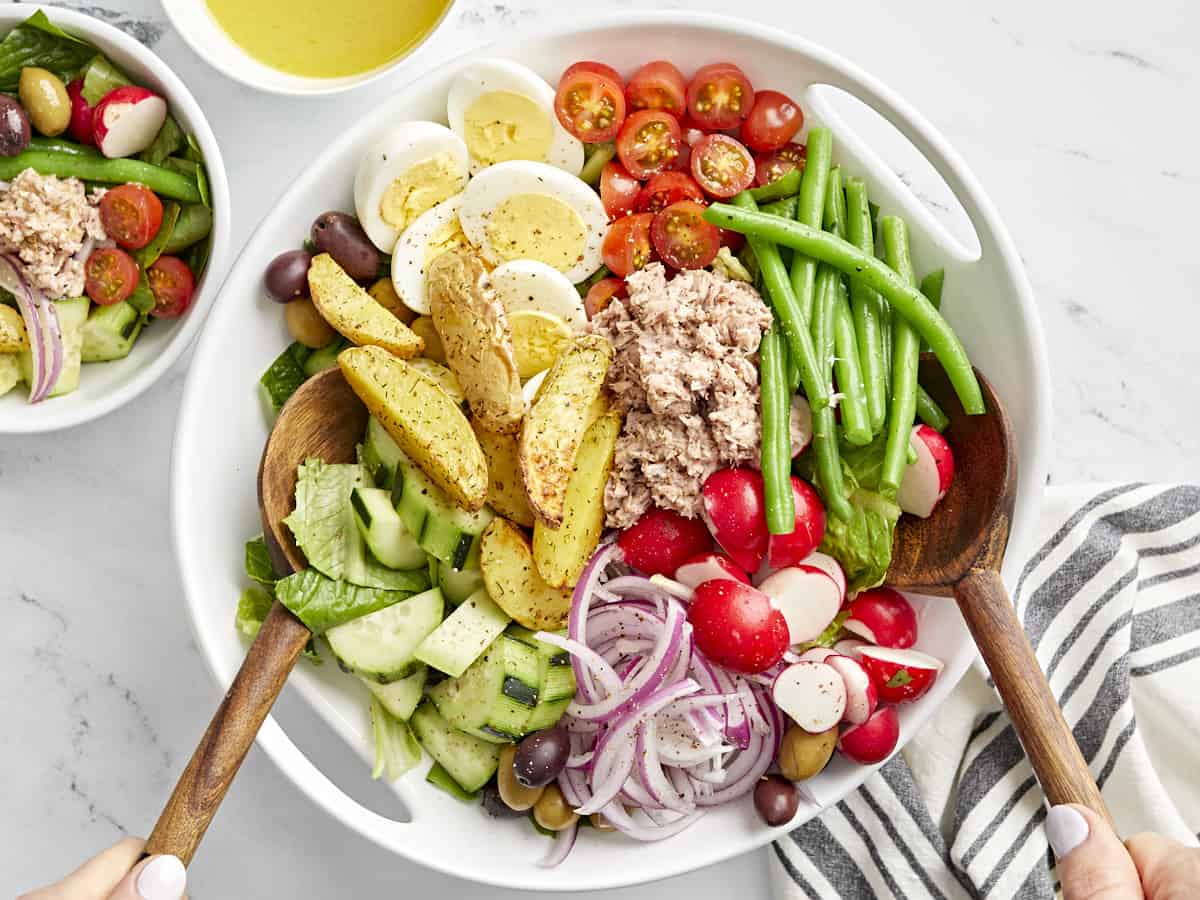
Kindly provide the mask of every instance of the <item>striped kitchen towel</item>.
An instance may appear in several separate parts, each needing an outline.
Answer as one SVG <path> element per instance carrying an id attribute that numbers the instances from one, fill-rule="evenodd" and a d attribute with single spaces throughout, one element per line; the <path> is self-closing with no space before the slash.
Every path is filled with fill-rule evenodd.
<path id="1" fill-rule="evenodd" d="M 1200 826 L 1200 486 L 1127 485 L 1102 488 L 1049 488 L 1034 555 L 1022 572 L 1015 596 L 1019 614 L 1122 835 L 1151 829 L 1196 846 Z M 1045 800 L 980 661 L 917 737 L 855 793 L 774 845 L 770 865 L 777 898 L 990 898 L 1051 898 L 1059 887 L 1042 827 Z"/>

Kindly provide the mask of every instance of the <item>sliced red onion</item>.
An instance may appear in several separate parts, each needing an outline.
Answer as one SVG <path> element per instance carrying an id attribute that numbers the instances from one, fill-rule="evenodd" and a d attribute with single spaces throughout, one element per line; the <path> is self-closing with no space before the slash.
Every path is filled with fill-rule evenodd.
<path id="1" fill-rule="evenodd" d="M 657 841 L 673 836 L 684 830 L 695 822 L 704 814 L 704 810 L 698 809 L 667 825 L 658 825 L 652 822 L 643 824 L 635 820 L 619 803 L 612 802 L 600 812 L 615 828 L 629 836 L 642 841 Z"/>
<path id="2" fill-rule="evenodd" d="M 651 576 L 649 580 L 654 585 L 676 599 L 689 603 L 694 597 L 694 591 L 689 587 L 679 582 L 662 575 L 657 574 Z"/>
<path id="3" fill-rule="evenodd" d="M 33 288 L 24 274 L 23 266 L 17 258 L 4 253 L 0 258 L 0 285 L 15 297 L 25 325 L 30 348 L 32 368 L 29 402 L 36 403 L 45 398 L 55 381 L 49 376 L 56 343 L 61 360 L 61 331 L 58 327 L 50 328 L 44 317 L 46 310 L 42 295 Z M 50 311 L 57 326 L 57 316 L 55 311 Z"/>
<path id="4" fill-rule="evenodd" d="M 539 632 L 534 636 L 543 642 L 563 649 L 571 655 L 573 664 L 578 662 L 581 668 L 576 671 L 576 682 L 589 682 L 593 675 L 600 681 L 603 688 L 612 696 L 620 693 L 622 687 L 620 678 L 608 663 L 590 648 L 575 640 L 548 632 Z"/>
<path id="5" fill-rule="evenodd" d="M 587 750 L 579 753 L 575 753 L 568 756 L 566 767 L 573 769 L 582 769 L 588 767 L 591 763 L 594 757 L 594 750 Z"/>
<path id="6" fill-rule="evenodd" d="M 95 248 L 96 240 L 88 234 L 83 241 L 80 247 L 73 255 L 73 259 L 80 262 L 85 262 Z"/>
<path id="7" fill-rule="evenodd" d="M 636 752 L 638 772 L 642 784 L 657 803 L 663 807 L 685 815 L 691 809 L 683 805 L 679 794 L 663 769 L 658 753 L 657 730 L 656 720 L 652 718 L 645 722 L 639 732 Z"/>
<path id="8" fill-rule="evenodd" d="M 546 868 L 555 868 L 565 860 L 573 848 L 578 834 L 578 822 L 574 822 L 567 828 L 556 833 L 552 846 L 545 857 L 540 861 L 539 866 Z"/>
<path id="9" fill-rule="evenodd" d="M 574 590 L 568 618 L 568 637 L 582 645 L 588 645 L 587 620 L 592 592 L 598 587 L 609 563 L 620 557 L 620 549 L 615 543 L 603 544 L 595 551 L 582 572 Z M 572 663 L 577 683 L 577 689 L 586 702 L 594 702 L 599 696 L 581 659 L 572 654 Z"/>
<path id="10" fill-rule="evenodd" d="M 37 399 L 30 402 L 38 402 L 46 398 L 57 382 L 63 369 L 64 359 L 63 333 L 55 302 L 41 297 L 40 315 L 44 333 L 48 336 L 50 347 L 50 356 L 46 363 L 46 375 L 42 390 Z"/>

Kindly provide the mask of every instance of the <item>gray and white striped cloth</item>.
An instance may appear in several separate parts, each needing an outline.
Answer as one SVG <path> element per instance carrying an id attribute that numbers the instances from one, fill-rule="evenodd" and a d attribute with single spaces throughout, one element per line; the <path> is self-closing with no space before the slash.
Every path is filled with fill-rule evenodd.
<path id="1" fill-rule="evenodd" d="M 1200 485 L 1131 485 L 1048 489 L 1034 556 L 1022 572 L 1015 596 L 1018 612 L 1122 835 L 1151 829 L 1196 846 L 1200 828 Z M 852 795 L 774 845 L 770 863 L 776 898 L 935 898 L 939 900 L 1054 897 L 1059 889 L 1042 827 L 1046 804 L 1010 723 L 979 661 L 917 737 Z"/>

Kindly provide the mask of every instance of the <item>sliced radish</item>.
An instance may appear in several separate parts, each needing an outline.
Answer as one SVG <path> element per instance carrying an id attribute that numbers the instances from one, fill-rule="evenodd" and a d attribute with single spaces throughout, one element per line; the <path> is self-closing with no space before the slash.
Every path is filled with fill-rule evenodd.
<path id="1" fill-rule="evenodd" d="M 765 516 L 764 488 L 761 473 L 747 468 L 735 468 L 716 471 L 706 480 L 702 488 L 703 508 L 702 516 L 715 540 L 741 568 L 748 572 L 756 572 L 767 553 L 768 533 Z"/>
<path id="2" fill-rule="evenodd" d="M 697 519 L 689 519 L 673 511 L 652 507 L 634 525 L 622 532 L 617 541 L 627 563 L 647 575 L 672 575 L 684 560 L 711 549 L 712 540 L 704 523 Z"/>
<path id="3" fill-rule="evenodd" d="M 829 657 L 839 655 L 835 649 L 824 647 L 813 647 L 799 655 L 799 661 L 806 661 L 822 663 L 826 661 Z"/>
<path id="4" fill-rule="evenodd" d="M 815 551 L 801 561 L 801 564 L 815 567 L 824 570 L 838 585 L 844 600 L 847 589 L 847 583 L 844 571 L 840 564 L 834 557 L 819 551 Z"/>
<path id="5" fill-rule="evenodd" d="M 835 582 L 822 570 L 807 566 L 795 566 L 778 570 L 761 582 L 757 587 L 771 599 L 772 604 L 782 613 L 788 624 L 789 643 L 793 645 L 816 640 L 832 622 L 841 607 L 841 595 Z"/>
<path id="6" fill-rule="evenodd" d="M 846 638 L 834 644 L 833 649 L 838 653 L 849 657 L 853 659 L 858 659 L 860 654 L 861 648 L 871 646 L 868 642 L 855 638 Z"/>
<path id="7" fill-rule="evenodd" d="M 910 603 L 898 592 L 888 587 L 879 587 L 859 593 L 849 605 L 849 615 L 844 624 L 845 629 L 876 645 L 903 649 L 913 646 L 917 639 L 917 617 Z"/>
<path id="8" fill-rule="evenodd" d="M 708 552 L 690 558 L 676 569 L 675 574 L 676 581 L 693 589 L 701 583 L 711 580 L 727 579 L 749 584 L 751 579 L 741 568 L 728 557 L 720 553 Z"/>
<path id="9" fill-rule="evenodd" d="M 843 717 L 844 721 L 857 725 L 865 723 L 874 712 L 878 704 L 878 695 L 874 683 L 861 663 L 849 657 L 834 653 L 823 661 L 837 671 L 845 682 L 847 699 L 845 712 Z"/>
<path id="10" fill-rule="evenodd" d="M 793 459 L 799 456 L 811 441 L 813 432 L 811 408 L 806 398 L 800 395 L 796 395 L 792 398 L 790 413 L 790 438 L 792 455 Z"/>
<path id="11" fill-rule="evenodd" d="M 812 486 L 795 476 L 791 476 L 794 512 L 794 527 L 791 533 L 784 535 L 769 534 L 767 559 L 770 567 L 778 569 L 799 564 L 814 551 L 824 537 L 826 522 L 825 510 L 819 496 Z"/>
<path id="12" fill-rule="evenodd" d="M 111 158 L 127 157 L 145 150 L 154 140 L 167 116 L 167 104 L 163 98 L 140 86 L 130 85 L 114 89 L 104 96 L 93 110 L 93 130 L 96 144 L 104 156 Z"/>
<path id="13" fill-rule="evenodd" d="M 917 459 L 906 467 L 897 495 L 897 502 L 903 511 L 923 518 L 928 517 L 948 491 L 954 475 L 954 460 L 949 444 L 943 436 L 931 427 L 922 424 L 914 427 L 910 435 L 910 442 Z"/>
<path id="14" fill-rule="evenodd" d="M 93 122 L 94 109 L 83 96 L 83 80 L 75 79 L 68 84 L 66 89 L 71 105 L 71 115 L 68 128 L 72 138 L 84 145 L 95 145 Z"/>
<path id="15" fill-rule="evenodd" d="M 846 709 L 846 694 L 845 683 L 836 670 L 826 664 L 805 661 L 791 664 L 777 676 L 772 687 L 772 694 L 777 706 L 796 722 L 804 730 L 811 733 L 820 733 L 839 724 Z"/>
<path id="16" fill-rule="evenodd" d="M 838 743 L 839 750 L 846 756 L 856 762 L 869 765 L 883 762 L 894 750 L 899 740 L 899 721 L 894 707 L 884 706 L 879 708 L 861 725 L 847 725 L 841 732 Z"/>
<path id="17" fill-rule="evenodd" d="M 943 667 L 943 663 L 938 659 L 920 651 L 882 647 L 864 647 L 861 652 L 860 661 L 876 688 L 880 698 L 886 702 L 899 703 L 912 701 L 925 694 L 933 684 Z"/>

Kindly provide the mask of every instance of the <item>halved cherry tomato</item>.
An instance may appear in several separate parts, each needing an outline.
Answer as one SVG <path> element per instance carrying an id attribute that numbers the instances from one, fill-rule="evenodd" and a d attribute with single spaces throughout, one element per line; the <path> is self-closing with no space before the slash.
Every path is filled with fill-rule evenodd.
<path id="1" fill-rule="evenodd" d="M 788 143 L 802 127 L 804 118 L 800 107 L 783 93 L 771 90 L 756 92 L 754 102 L 746 119 L 741 126 L 741 136 L 744 143 L 755 151 L 774 151 Z"/>
<path id="2" fill-rule="evenodd" d="M 703 192 L 690 175 L 675 171 L 658 173 L 650 178 L 642 189 L 637 201 L 637 211 L 642 212 L 658 212 L 673 203 L 687 199 L 703 202 L 705 198 Z"/>
<path id="3" fill-rule="evenodd" d="M 610 218 L 615 220 L 634 211 L 641 189 L 641 183 L 635 178 L 617 161 L 610 161 L 603 166 L 600 182 L 600 193 L 603 205 Z"/>
<path id="4" fill-rule="evenodd" d="M 627 292 L 624 280 L 616 277 L 609 277 L 600 280 L 590 287 L 584 299 L 585 312 L 589 320 L 607 307 L 614 298 L 620 298 L 626 296 Z"/>
<path id="5" fill-rule="evenodd" d="M 639 68 L 630 79 L 626 89 L 626 96 L 630 109 L 663 109 L 677 116 L 683 115 L 686 107 L 686 80 L 678 68 L 668 61 L 658 60 L 649 63 Z"/>
<path id="6" fill-rule="evenodd" d="M 689 147 L 694 146 L 704 137 L 706 132 L 686 113 L 680 120 L 681 135 L 684 141 Z"/>
<path id="7" fill-rule="evenodd" d="M 716 256 L 721 244 L 720 229 L 703 219 L 705 208 L 702 204 L 689 200 L 683 200 L 672 204 L 655 215 L 651 229 L 651 241 L 660 258 L 668 265 L 677 269 L 698 269 L 709 265 Z"/>
<path id="8" fill-rule="evenodd" d="M 731 63 L 717 63 L 702 67 L 696 72 L 687 88 L 687 103 L 689 113 L 698 125 L 708 131 L 723 131 L 735 128 L 749 114 L 754 102 L 754 92 L 750 82 L 741 69 Z"/>
<path id="9" fill-rule="evenodd" d="M 146 246 L 157 234 L 161 225 L 163 206 L 157 195 L 146 186 L 138 183 L 129 183 L 116 186 L 106 191 L 99 204 L 99 211 L 101 222 L 107 234 L 123 247 L 130 249 L 139 249 Z"/>
<path id="10" fill-rule="evenodd" d="M 587 143 L 597 143 L 611 140 L 615 137 L 625 117 L 625 98 L 619 81 L 597 73 L 573 67 L 575 71 L 568 70 L 560 82 L 555 99 L 555 113 L 562 126 L 574 136 Z"/>
<path id="11" fill-rule="evenodd" d="M 705 192 L 714 197 L 723 198 L 732 197 L 752 184 L 755 176 L 755 164 L 748 150 L 734 138 L 721 134 L 707 135 L 693 150 L 691 164 L 692 174 Z"/>
<path id="12" fill-rule="evenodd" d="M 195 280 L 190 268 L 179 258 L 172 256 L 161 256 L 150 267 L 147 272 L 150 287 L 155 299 L 155 305 L 150 314 L 158 318 L 176 318 L 184 314 L 190 305 L 195 291 Z"/>
<path id="13" fill-rule="evenodd" d="M 602 257 L 605 264 L 614 274 L 623 278 L 647 265 L 653 258 L 653 249 L 650 235 L 651 225 L 654 219 L 654 213 L 636 213 L 616 220 L 610 227 L 602 246 Z"/>
<path id="14" fill-rule="evenodd" d="M 620 130 L 617 139 L 617 150 L 620 160 L 630 174 L 639 179 L 644 179 L 671 166 L 680 153 L 681 135 L 677 119 L 669 113 L 662 110 L 643 109 L 630 113 Z"/>
<path id="15" fill-rule="evenodd" d="M 675 158 L 672 164 L 668 167 L 668 171 L 681 172 L 686 173 L 690 172 L 691 147 L 685 142 L 681 142 L 679 149 L 679 153 Z"/>
<path id="16" fill-rule="evenodd" d="M 110 247 L 95 250 L 89 256 L 84 266 L 85 282 L 85 293 L 98 305 L 109 305 L 121 302 L 130 296 L 136 287 L 139 276 L 137 264 L 129 254 L 118 248 Z"/>
<path id="17" fill-rule="evenodd" d="M 806 159 L 806 145 L 798 143 L 789 143 L 775 150 L 765 153 L 756 154 L 755 159 L 756 172 L 755 177 L 756 183 L 760 186 L 767 184 L 798 168 L 803 170 Z"/>
<path id="18" fill-rule="evenodd" d="M 597 61 L 585 60 L 574 63 L 565 70 L 560 78 L 560 83 L 579 72 L 591 72 L 608 78 L 624 88 L 624 81 L 617 70 L 607 64 Z"/>

